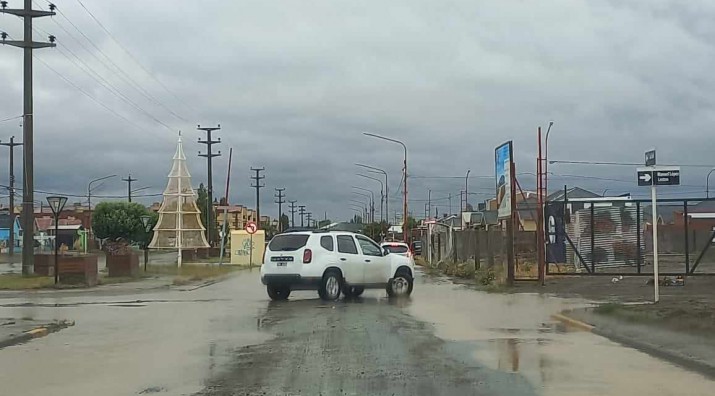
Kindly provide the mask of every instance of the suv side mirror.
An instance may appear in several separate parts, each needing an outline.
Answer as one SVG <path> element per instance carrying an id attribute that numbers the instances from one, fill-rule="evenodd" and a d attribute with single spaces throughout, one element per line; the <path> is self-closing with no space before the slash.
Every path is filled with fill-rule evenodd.
<path id="1" fill-rule="evenodd" d="M 383 256 L 386 256 L 390 254 L 390 250 L 386 247 L 384 247 L 383 250 Z"/>

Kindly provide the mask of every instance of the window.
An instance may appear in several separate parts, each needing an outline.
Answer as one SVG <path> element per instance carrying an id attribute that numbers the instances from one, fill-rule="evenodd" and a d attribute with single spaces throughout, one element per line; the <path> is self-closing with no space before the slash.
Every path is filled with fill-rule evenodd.
<path id="1" fill-rule="evenodd" d="M 384 245 L 384 246 L 390 253 L 397 254 L 404 254 L 408 252 L 408 247 L 404 245 L 400 245 L 396 244 L 394 245 L 390 245 Z"/>
<path id="2" fill-rule="evenodd" d="M 354 254 L 358 254 L 357 248 L 354 241 L 353 237 L 348 235 L 337 235 L 338 252 L 343 253 Z"/>
<path id="3" fill-rule="evenodd" d="M 271 241 L 268 247 L 272 251 L 294 251 L 299 249 L 305 246 L 310 235 L 294 234 L 282 234 L 274 237 Z"/>
<path id="4" fill-rule="evenodd" d="M 379 246 L 368 238 L 359 236 L 357 238 L 362 250 L 364 255 L 373 256 L 382 256 L 382 252 Z"/>
<path id="5" fill-rule="evenodd" d="M 329 251 L 333 251 L 334 249 L 334 244 L 332 236 L 322 236 L 320 241 L 321 247 Z"/>

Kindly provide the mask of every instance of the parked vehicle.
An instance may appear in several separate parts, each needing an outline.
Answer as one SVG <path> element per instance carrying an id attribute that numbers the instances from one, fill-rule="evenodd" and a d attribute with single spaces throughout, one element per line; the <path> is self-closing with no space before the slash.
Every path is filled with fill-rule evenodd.
<path id="1" fill-rule="evenodd" d="M 422 254 L 422 242 L 420 241 L 413 241 L 411 245 L 413 254 L 417 256 L 421 256 Z"/>
<path id="2" fill-rule="evenodd" d="M 403 258 L 407 265 L 411 266 L 413 268 L 415 264 L 413 254 L 408 244 L 401 242 L 382 242 L 381 247 L 385 249 L 398 258 Z"/>
<path id="3" fill-rule="evenodd" d="M 364 235 L 347 232 L 327 231 L 302 231 L 276 235 L 268 245 L 261 270 L 261 281 L 266 286 L 269 297 L 274 300 L 286 300 L 293 290 L 317 290 L 320 297 L 325 300 L 337 300 L 342 292 L 347 298 L 361 296 L 365 289 L 385 288 L 387 294 L 391 297 L 411 294 L 413 287 L 414 263 L 381 247 Z"/>

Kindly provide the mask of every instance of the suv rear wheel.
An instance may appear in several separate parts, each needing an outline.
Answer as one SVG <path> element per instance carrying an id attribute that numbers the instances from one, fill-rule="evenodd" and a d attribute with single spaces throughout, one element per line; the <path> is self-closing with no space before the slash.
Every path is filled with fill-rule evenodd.
<path id="1" fill-rule="evenodd" d="M 386 289 L 387 293 L 389 297 L 409 296 L 413 289 L 413 278 L 408 272 L 403 270 L 396 273 L 393 279 L 388 282 Z"/>
<path id="2" fill-rule="evenodd" d="M 267 287 L 267 292 L 270 298 L 275 301 L 278 300 L 284 300 L 288 299 L 291 291 L 288 286 L 282 286 L 272 285 L 268 284 Z"/>
<path id="3" fill-rule="evenodd" d="M 337 300 L 340 296 L 341 291 L 342 287 L 342 278 L 339 272 L 335 270 L 328 270 L 324 275 L 321 281 L 320 286 L 318 292 L 321 299 L 328 301 L 333 301 Z"/>

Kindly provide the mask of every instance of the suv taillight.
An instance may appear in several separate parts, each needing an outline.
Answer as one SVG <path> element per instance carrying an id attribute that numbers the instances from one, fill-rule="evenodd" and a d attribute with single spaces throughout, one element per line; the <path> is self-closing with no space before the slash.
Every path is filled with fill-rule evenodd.
<path id="1" fill-rule="evenodd" d="M 312 260 L 312 250 L 310 249 L 305 249 L 303 255 L 303 263 L 306 264 L 311 262 Z"/>

